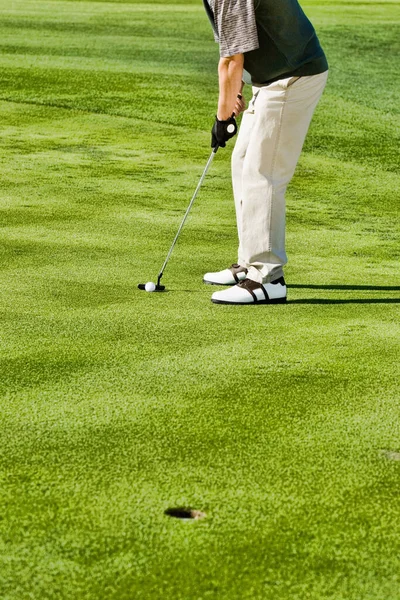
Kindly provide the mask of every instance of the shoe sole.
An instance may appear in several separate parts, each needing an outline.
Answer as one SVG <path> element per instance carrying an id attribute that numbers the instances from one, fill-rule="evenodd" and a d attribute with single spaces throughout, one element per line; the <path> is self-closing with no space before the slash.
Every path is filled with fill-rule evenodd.
<path id="1" fill-rule="evenodd" d="M 287 302 L 287 297 L 282 297 L 284 298 L 280 298 L 265 300 L 260 300 L 256 302 L 234 302 L 219 300 L 212 299 L 211 301 L 216 304 L 233 305 L 243 305 L 247 306 L 249 305 L 272 304 L 283 304 Z"/>

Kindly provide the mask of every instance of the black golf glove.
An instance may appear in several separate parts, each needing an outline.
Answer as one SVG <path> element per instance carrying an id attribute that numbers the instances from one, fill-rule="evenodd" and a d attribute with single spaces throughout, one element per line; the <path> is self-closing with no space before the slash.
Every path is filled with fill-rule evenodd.
<path id="1" fill-rule="evenodd" d="M 211 147 L 213 148 L 220 147 L 224 148 L 226 146 L 226 142 L 231 138 L 237 133 L 237 126 L 235 118 L 233 114 L 230 118 L 226 120 L 219 120 L 216 116 L 215 122 L 212 129 L 212 134 Z"/>

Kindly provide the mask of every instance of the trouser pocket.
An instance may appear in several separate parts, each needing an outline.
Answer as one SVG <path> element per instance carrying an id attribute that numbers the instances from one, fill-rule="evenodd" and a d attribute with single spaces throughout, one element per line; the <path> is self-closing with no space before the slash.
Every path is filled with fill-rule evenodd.
<path id="1" fill-rule="evenodd" d="M 255 111 L 255 104 L 260 91 L 260 88 L 253 88 L 253 94 L 252 99 L 251 99 L 245 112 L 249 114 L 253 114 Z"/>

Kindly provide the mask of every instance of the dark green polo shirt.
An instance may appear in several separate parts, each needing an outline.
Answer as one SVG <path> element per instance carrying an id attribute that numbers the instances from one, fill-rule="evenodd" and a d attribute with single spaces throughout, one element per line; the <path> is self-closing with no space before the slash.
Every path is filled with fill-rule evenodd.
<path id="1" fill-rule="evenodd" d="M 302 76 L 320 74 L 328 69 L 328 64 L 313 26 L 305 14 L 297 0 L 203 0 L 211 22 L 213 26 L 216 39 L 220 45 L 220 56 L 229 56 L 240 53 L 244 53 L 244 68 L 250 74 L 253 85 L 264 86 L 280 79 L 292 76 Z"/>

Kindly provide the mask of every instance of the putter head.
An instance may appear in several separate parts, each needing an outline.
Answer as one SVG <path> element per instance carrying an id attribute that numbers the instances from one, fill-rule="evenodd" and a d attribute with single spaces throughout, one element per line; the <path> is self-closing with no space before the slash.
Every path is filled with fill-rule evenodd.
<path id="1" fill-rule="evenodd" d="M 166 290 L 165 289 L 165 287 L 166 286 L 157 284 L 154 291 L 158 292 Z M 138 284 L 138 289 L 143 290 L 145 290 L 145 284 Z"/>

